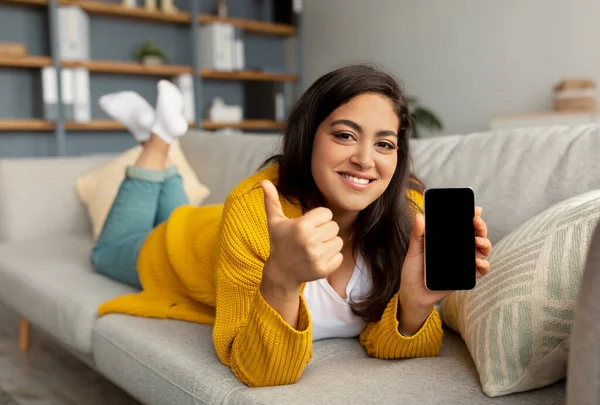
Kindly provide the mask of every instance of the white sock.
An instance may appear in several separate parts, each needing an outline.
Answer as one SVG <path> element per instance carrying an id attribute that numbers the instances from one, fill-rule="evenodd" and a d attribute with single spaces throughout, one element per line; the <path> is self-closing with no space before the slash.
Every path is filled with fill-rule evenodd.
<path id="1" fill-rule="evenodd" d="M 175 137 L 183 136 L 188 131 L 188 123 L 183 113 L 184 102 L 183 97 L 179 89 L 172 82 L 165 80 L 160 80 L 158 84 L 158 94 L 156 106 L 156 119 L 152 128 L 152 132 L 163 139 L 167 143 L 171 143 Z"/>
<path id="2" fill-rule="evenodd" d="M 100 97 L 99 102 L 102 109 L 112 118 L 123 124 L 132 134 L 139 143 L 148 140 L 150 136 L 150 131 L 155 120 L 155 114 L 150 104 L 142 97 L 138 93 L 131 91 L 124 91 L 104 95 Z"/>

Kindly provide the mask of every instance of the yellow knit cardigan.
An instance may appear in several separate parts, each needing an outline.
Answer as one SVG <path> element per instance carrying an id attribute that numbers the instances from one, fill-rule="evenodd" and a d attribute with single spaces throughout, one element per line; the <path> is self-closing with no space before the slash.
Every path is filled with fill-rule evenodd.
<path id="1" fill-rule="evenodd" d="M 278 166 L 273 165 L 250 177 L 238 185 L 228 197 L 224 205 L 199 207 L 183 206 L 174 211 L 168 220 L 155 228 L 142 246 L 138 260 L 138 270 L 143 290 L 138 293 L 119 297 L 104 304 L 99 308 L 99 314 L 119 313 L 148 317 L 176 319 L 213 325 L 213 340 L 217 355 L 223 363 L 230 367 L 239 380 L 250 386 L 268 386 L 294 383 L 300 377 L 312 354 L 311 318 L 304 300 L 300 297 L 299 321 L 296 329 L 287 324 L 278 313 L 267 304 L 259 290 L 264 263 L 268 257 L 270 247 L 261 180 L 268 179 L 277 184 Z M 433 310 L 420 330 L 410 338 L 399 334 L 397 321 L 398 299 L 397 293 L 390 301 L 380 320 L 367 325 L 358 338 L 370 356 L 383 359 L 438 356 L 442 339 L 442 327 L 437 311 Z M 291 218 L 302 216 L 301 207 L 281 198 L 284 213 Z M 422 205 L 422 194 L 411 195 L 414 201 Z"/>

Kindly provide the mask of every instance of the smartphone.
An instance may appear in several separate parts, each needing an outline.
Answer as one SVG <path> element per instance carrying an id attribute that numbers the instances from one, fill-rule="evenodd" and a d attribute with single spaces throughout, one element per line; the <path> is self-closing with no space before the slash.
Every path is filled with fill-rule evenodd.
<path id="1" fill-rule="evenodd" d="M 475 214 L 475 196 L 473 190 L 469 187 L 457 187 L 455 188 L 427 188 L 424 193 L 424 206 L 425 228 L 424 236 L 425 270 L 425 280 L 426 288 L 431 291 L 450 290 L 468 290 L 475 287 L 476 275 L 476 265 L 475 228 L 473 222 Z"/>

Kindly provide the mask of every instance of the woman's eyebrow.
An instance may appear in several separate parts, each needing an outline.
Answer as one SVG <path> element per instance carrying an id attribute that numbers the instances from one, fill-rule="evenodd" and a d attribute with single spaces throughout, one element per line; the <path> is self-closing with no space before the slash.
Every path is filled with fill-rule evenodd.
<path id="1" fill-rule="evenodd" d="M 329 126 L 341 125 L 345 125 L 351 128 L 360 133 L 364 132 L 363 131 L 362 127 L 354 121 L 346 119 L 340 119 L 332 122 Z M 393 136 L 397 138 L 398 136 L 396 132 L 389 130 L 382 130 L 377 132 L 376 136 L 378 137 Z"/>
<path id="2" fill-rule="evenodd" d="M 334 126 L 340 124 L 350 127 L 358 132 L 363 132 L 363 131 L 360 125 L 353 121 L 346 119 L 339 119 L 334 121 L 329 125 Z"/>

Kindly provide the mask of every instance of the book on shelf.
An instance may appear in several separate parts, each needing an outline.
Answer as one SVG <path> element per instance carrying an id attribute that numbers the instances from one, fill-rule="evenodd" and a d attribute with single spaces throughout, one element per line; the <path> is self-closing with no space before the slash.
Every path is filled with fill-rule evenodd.
<path id="1" fill-rule="evenodd" d="M 219 22 L 214 22 L 201 26 L 199 33 L 200 38 L 199 42 L 198 63 L 201 68 L 206 69 L 211 69 L 219 71 L 240 71 L 244 69 L 245 63 L 244 35 L 242 29 L 230 24 Z"/>
<path id="2" fill-rule="evenodd" d="M 58 6 L 58 50 L 59 59 L 66 61 L 86 61 L 90 59 L 90 47 L 89 30 L 90 24 L 88 14 L 79 7 L 75 6 Z"/>
<path id="3" fill-rule="evenodd" d="M 195 122 L 196 120 L 195 108 L 194 87 L 194 76 L 191 74 L 181 74 L 176 76 L 172 79 L 173 83 L 178 87 L 182 94 L 184 103 L 183 113 L 186 118 L 187 122 Z"/>
<path id="4" fill-rule="evenodd" d="M 62 119 L 68 121 L 87 122 L 91 120 L 91 112 L 89 82 L 89 70 L 82 68 L 63 68 L 61 71 L 61 88 L 62 110 Z M 45 120 L 53 121 L 58 118 L 58 87 L 56 71 L 54 67 L 50 66 L 41 68 L 42 84 L 42 115 Z"/>

